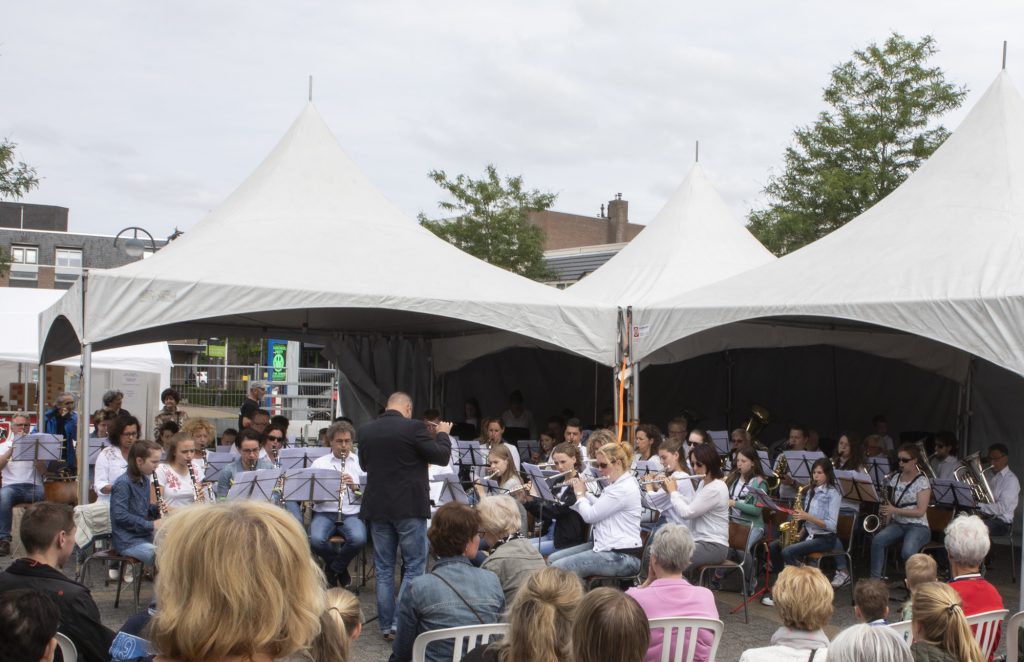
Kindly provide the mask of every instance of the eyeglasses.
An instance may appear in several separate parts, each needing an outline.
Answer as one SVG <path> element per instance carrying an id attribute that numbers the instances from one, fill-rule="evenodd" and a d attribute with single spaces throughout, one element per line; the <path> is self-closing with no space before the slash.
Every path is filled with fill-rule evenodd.
<path id="1" fill-rule="evenodd" d="M 11 427 L 30 427 L 30 423 L 13 423 L 12 422 Z"/>
<path id="2" fill-rule="evenodd" d="M 912 458 L 902 457 L 898 457 L 898 461 L 900 464 L 907 463 L 912 461 Z"/>
<path id="3" fill-rule="evenodd" d="M 244 454 L 255 454 L 259 455 L 260 449 L 256 448 L 258 449 L 242 449 L 240 452 Z"/>
<path id="4" fill-rule="evenodd" d="M 138 432 L 122 432 L 120 436 L 134 438 L 139 436 Z"/>
<path id="5" fill-rule="evenodd" d="M 604 469 L 610 466 L 609 463 L 602 463 L 598 462 L 597 464 L 598 468 L 603 469 Z"/>

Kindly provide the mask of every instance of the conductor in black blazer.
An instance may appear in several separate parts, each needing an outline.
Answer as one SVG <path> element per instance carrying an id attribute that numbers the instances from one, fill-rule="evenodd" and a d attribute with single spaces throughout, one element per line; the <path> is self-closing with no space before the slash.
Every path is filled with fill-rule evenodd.
<path id="1" fill-rule="evenodd" d="M 424 573 L 428 552 L 426 530 L 430 514 L 428 464 L 446 465 L 450 462 L 451 441 L 448 435 L 453 423 L 444 421 L 438 423 L 436 439 L 422 421 L 412 419 L 413 405 L 410 395 L 397 391 L 389 397 L 385 412 L 376 420 L 362 426 L 358 432 L 360 466 L 367 475 L 360 516 L 369 522 L 372 531 L 380 629 L 386 639 L 393 640 L 396 623 L 395 617 L 395 597 L 393 592 L 379 588 L 393 586 L 397 549 L 401 547 L 404 570 L 401 591 L 414 578 Z"/>

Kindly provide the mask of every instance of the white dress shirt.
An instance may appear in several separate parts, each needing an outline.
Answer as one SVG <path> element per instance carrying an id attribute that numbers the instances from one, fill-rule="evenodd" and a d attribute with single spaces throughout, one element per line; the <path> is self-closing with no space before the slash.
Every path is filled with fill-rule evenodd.
<path id="1" fill-rule="evenodd" d="M 954 455 L 949 455 L 941 460 L 934 458 L 929 462 L 937 479 L 942 479 L 946 480 L 954 478 L 953 474 L 960 464 L 959 460 Z"/>
<path id="2" fill-rule="evenodd" d="M 1008 467 L 986 479 L 996 501 L 991 504 L 982 504 L 980 508 L 982 512 L 995 517 L 1007 523 L 1012 523 L 1015 511 L 1018 504 L 1020 492 L 1020 484 L 1018 479 Z"/>
<path id="3" fill-rule="evenodd" d="M 689 525 L 694 541 L 703 541 L 728 546 L 729 492 L 724 480 L 716 479 L 708 483 L 700 482 L 692 498 L 688 500 L 682 492 L 678 491 L 672 494 L 671 499 L 673 508 L 679 516 L 690 520 Z"/>
<path id="4" fill-rule="evenodd" d="M 673 508 L 671 494 L 662 488 L 655 491 L 646 493 L 647 500 L 656 507 L 668 523 L 689 525 L 689 521 L 683 517 Z M 690 500 L 694 495 L 694 481 L 688 479 L 689 474 L 683 471 L 676 471 L 671 476 L 677 480 L 677 493 L 682 493 L 685 499 Z"/>
<path id="5" fill-rule="evenodd" d="M 640 488 L 634 476 L 627 472 L 605 488 L 599 497 L 589 493 L 582 497 L 577 496 L 577 501 L 571 508 L 577 511 L 585 522 L 593 526 L 594 551 L 600 552 L 618 549 L 633 549 L 643 547 L 640 535 L 641 507 Z"/>
<path id="6" fill-rule="evenodd" d="M 100 491 L 105 487 L 111 486 L 115 480 L 127 471 L 127 461 L 118 447 L 110 446 L 101 450 L 97 457 L 94 479 L 94 489 L 97 495 L 97 502 L 110 503 L 110 493 L 105 494 Z"/>
<path id="7" fill-rule="evenodd" d="M 4 467 L 2 471 L 2 479 L 3 485 L 27 484 L 42 485 L 42 478 L 36 470 L 34 461 L 30 460 L 15 460 L 11 459 Z M 26 435 L 17 435 L 17 437 L 12 437 L 0 444 L 0 456 L 5 455 L 13 446 L 16 440 Z"/>
<path id="8" fill-rule="evenodd" d="M 350 452 L 344 463 L 331 452 L 321 456 L 315 459 L 310 466 L 313 468 L 330 469 L 350 475 L 355 483 L 364 482 L 366 474 L 360 467 L 356 452 Z M 353 501 L 353 489 L 345 488 L 342 503 L 342 514 L 347 515 L 359 515 L 361 504 Z M 313 507 L 314 512 L 337 512 L 339 506 L 336 502 L 316 502 Z"/>

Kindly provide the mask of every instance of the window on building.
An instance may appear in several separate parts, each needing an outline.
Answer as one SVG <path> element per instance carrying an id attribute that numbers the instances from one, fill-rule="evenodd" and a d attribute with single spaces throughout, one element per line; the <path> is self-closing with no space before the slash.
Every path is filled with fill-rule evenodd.
<path id="1" fill-rule="evenodd" d="M 77 249 L 56 248 L 55 265 L 58 267 L 64 267 L 81 268 L 83 263 L 82 260 L 82 249 Z"/>
<path id="2" fill-rule="evenodd" d="M 38 265 L 38 248 L 31 246 L 24 246 L 12 245 L 11 250 L 11 260 L 13 264 Z"/>

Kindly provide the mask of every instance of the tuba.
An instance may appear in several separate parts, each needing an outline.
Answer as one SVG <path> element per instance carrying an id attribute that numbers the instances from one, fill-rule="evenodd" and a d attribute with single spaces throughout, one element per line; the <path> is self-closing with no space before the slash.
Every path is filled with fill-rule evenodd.
<path id="1" fill-rule="evenodd" d="M 963 459 L 960 465 L 954 472 L 954 478 L 969 485 L 974 495 L 976 502 L 980 504 L 990 504 L 996 501 L 984 474 L 985 470 L 981 465 L 980 452 L 976 452 Z"/>
<path id="2" fill-rule="evenodd" d="M 768 410 L 764 407 L 757 404 L 751 405 L 751 414 L 742 428 L 750 435 L 751 443 L 754 444 L 758 441 L 758 436 L 763 429 L 768 425 L 771 419 Z"/>

